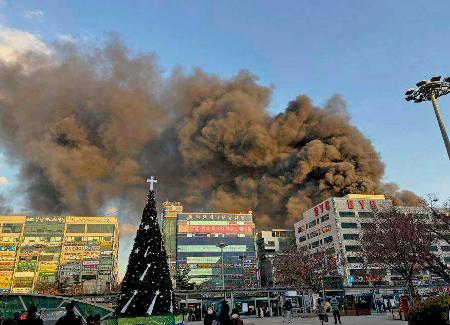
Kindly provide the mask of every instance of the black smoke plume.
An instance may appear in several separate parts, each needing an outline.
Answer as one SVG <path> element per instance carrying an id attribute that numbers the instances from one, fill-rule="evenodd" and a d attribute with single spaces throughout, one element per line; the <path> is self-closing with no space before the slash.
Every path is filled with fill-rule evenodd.
<path id="1" fill-rule="evenodd" d="M 0 143 L 7 156 L 20 167 L 29 207 L 37 213 L 65 213 L 86 215 L 102 213 L 109 207 L 117 207 L 121 216 L 133 215 L 137 218 L 121 221 L 128 223 L 138 223 L 139 212 L 146 189 L 145 178 L 154 174 L 159 180 L 157 190 L 159 198 L 181 201 L 190 210 L 243 212 L 253 210 L 259 226 L 292 226 L 304 210 L 332 195 L 344 195 L 348 193 L 381 193 L 384 166 L 370 141 L 355 127 L 350 124 L 343 100 L 338 96 L 331 98 L 322 108 L 315 106 L 307 96 L 299 96 L 289 103 L 283 113 L 272 117 L 267 111 L 271 96 L 271 89 L 258 84 L 256 76 L 244 71 L 229 79 L 223 79 L 198 69 L 189 74 L 176 69 L 170 77 L 164 77 L 152 54 L 132 54 L 118 39 L 111 39 L 102 48 L 86 48 L 65 44 L 54 45 L 51 56 L 28 53 L 15 64 L 0 63 Z"/>

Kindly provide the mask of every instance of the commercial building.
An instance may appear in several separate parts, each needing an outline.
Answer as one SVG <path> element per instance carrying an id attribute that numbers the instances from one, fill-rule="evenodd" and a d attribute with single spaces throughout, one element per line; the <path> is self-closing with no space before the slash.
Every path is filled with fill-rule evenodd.
<path id="1" fill-rule="evenodd" d="M 319 249 L 324 249 L 331 254 L 336 256 L 338 264 L 338 271 L 344 278 L 344 285 L 365 285 L 369 283 L 376 284 L 381 284 L 385 283 L 387 274 L 385 270 L 380 270 L 381 274 L 372 274 L 369 276 L 362 275 L 363 264 L 364 260 L 360 255 L 361 248 L 359 242 L 361 230 L 369 224 L 370 219 L 373 215 L 374 209 L 392 205 L 392 201 L 385 199 L 384 195 L 370 195 L 350 194 L 344 197 L 332 197 L 322 202 L 310 209 L 304 212 L 301 220 L 294 225 L 297 246 L 301 249 L 307 251 Z"/>
<path id="2" fill-rule="evenodd" d="M 0 216 L 0 292 L 24 293 L 45 292 L 61 290 L 61 282 L 67 287 L 76 287 L 81 292 L 102 292 L 110 289 L 117 280 L 118 228 L 116 217 L 42 216 Z"/>
<path id="3" fill-rule="evenodd" d="M 183 208 L 179 202 L 165 202 L 163 210 L 163 232 L 166 249 L 173 258 L 173 247 L 176 247 L 176 269 L 190 269 L 189 276 L 191 281 L 196 283 L 207 289 L 222 289 L 222 262 L 224 271 L 223 275 L 225 288 L 252 287 L 259 285 L 256 260 L 255 239 L 255 226 L 253 219 L 252 212 L 244 213 L 214 213 L 180 212 Z M 224 243 L 222 256 L 222 248 L 218 247 L 219 243 Z M 176 220 L 176 228 L 172 227 Z"/>
<path id="4" fill-rule="evenodd" d="M 261 286 L 264 287 L 271 287 L 274 283 L 274 276 L 273 261 L 276 256 L 285 252 L 289 251 L 295 247 L 295 233 L 293 230 L 281 229 L 274 229 L 267 231 L 262 231 L 258 232 L 256 237 L 257 245 L 258 267 L 259 267 Z"/>
<path id="5" fill-rule="evenodd" d="M 379 208 L 392 206 L 392 202 L 381 195 L 372 195 L 350 194 L 344 197 L 331 197 L 303 213 L 303 218 L 295 224 L 296 243 L 299 248 L 306 251 L 313 251 L 319 249 L 323 249 L 336 256 L 338 267 L 338 273 L 344 277 L 344 285 L 351 286 L 366 285 L 398 285 L 402 283 L 401 278 L 389 269 L 374 268 L 367 274 L 363 258 L 360 254 L 361 250 L 360 239 L 363 229 L 370 227 L 371 220 L 374 216 L 374 210 Z M 446 263 L 450 265 L 450 245 L 442 243 L 437 243 L 429 248 Z M 414 207 L 395 207 L 407 215 L 425 220 L 430 219 L 427 209 Z M 432 282 L 432 276 L 427 272 L 417 274 L 416 280 L 417 284 L 427 284 Z"/>
<path id="6" fill-rule="evenodd" d="M 163 203 L 162 226 L 162 234 L 168 259 L 169 270 L 172 277 L 172 279 L 176 272 L 176 260 L 177 250 L 176 246 L 177 228 L 177 218 L 178 214 L 183 212 L 183 207 L 180 202 L 171 202 L 167 201 Z"/>

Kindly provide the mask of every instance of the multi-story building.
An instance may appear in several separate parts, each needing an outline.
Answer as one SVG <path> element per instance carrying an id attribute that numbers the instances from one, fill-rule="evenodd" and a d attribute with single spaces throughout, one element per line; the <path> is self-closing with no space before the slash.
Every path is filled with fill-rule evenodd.
<path id="1" fill-rule="evenodd" d="M 165 244 L 169 259 L 169 264 L 173 265 L 178 269 L 189 269 L 190 280 L 208 289 L 222 289 L 222 249 L 217 245 L 223 242 L 223 263 L 225 288 L 230 288 L 259 285 L 256 263 L 255 238 L 255 225 L 253 221 L 252 212 L 244 213 L 218 213 L 182 212 L 184 207 L 178 202 L 166 202 L 163 206 L 163 233 Z M 176 264 L 172 264 L 175 257 Z"/>
<path id="2" fill-rule="evenodd" d="M 0 216 L 0 290 L 5 292 L 20 293 L 29 293 L 48 290 L 59 283 L 66 282 L 68 286 L 76 284 L 82 292 L 102 292 L 109 289 L 117 280 L 117 266 L 118 244 L 119 237 L 116 217 L 36 216 Z"/>
<path id="3" fill-rule="evenodd" d="M 179 202 L 171 202 L 167 201 L 163 203 L 162 226 L 162 234 L 168 259 L 169 270 L 172 277 L 176 274 L 176 260 L 177 250 L 176 246 L 177 240 L 177 218 L 178 214 L 183 212 L 183 205 Z"/>
<path id="4" fill-rule="evenodd" d="M 373 211 L 378 208 L 392 205 L 392 201 L 385 199 L 384 195 L 372 195 L 350 194 L 344 197 L 332 197 L 324 201 L 303 213 L 302 219 L 294 225 L 295 229 L 296 244 L 301 249 L 307 251 L 322 249 L 336 256 L 338 263 L 338 270 L 340 274 L 344 276 L 344 284 L 349 285 L 356 284 L 381 283 L 385 281 L 386 270 L 379 270 L 380 274 L 376 274 L 377 271 L 371 272 L 370 278 L 362 273 L 364 259 L 360 255 L 361 248 L 359 243 L 359 239 L 361 234 L 361 229 L 369 225 L 370 218 L 373 217 Z"/>
<path id="5" fill-rule="evenodd" d="M 355 285 L 388 284 L 396 285 L 402 283 L 401 278 L 389 269 L 373 268 L 368 273 L 361 255 L 360 237 L 363 230 L 371 225 L 371 220 L 374 216 L 374 210 L 379 208 L 392 206 L 392 202 L 381 195 L 372 195 L 350 194 L 344 197 L 331 197 L 303 213 L 303 218 L 295 224 L 296 243 L 299 248 L 306 251 L 313 251 L 319 249 L 323 249 L 330 253 L 335 255 L 338 263 L 338 272 L 344 277 L 344 284 L 350 286 Z M 395 207 L 406 215 L 431 222 L 430 212 L 423 208 L 413 207 Z M 450 246 L 445 243 L 439 242 L 432 245 L 430 249 L 447 264 L 450 264 Z M 433 278 L 427 271 L 416 275 L 416 282 L 421 283 L 429 283 Z"/>
<path id="6" fill-rule="evenodd" d="M 258 269 L 259 267 L 261 286 L 264 287 L 269 287 L 273 286 L 274 282 L 273 260 L 277 254 L 281 254 L 290 250 L 295 246 L 295 234 L 293 230 L 279 229 L 273 229 L 269 231 L 262 231 L 258 232 L 256 237 L 257 243 Z"/>

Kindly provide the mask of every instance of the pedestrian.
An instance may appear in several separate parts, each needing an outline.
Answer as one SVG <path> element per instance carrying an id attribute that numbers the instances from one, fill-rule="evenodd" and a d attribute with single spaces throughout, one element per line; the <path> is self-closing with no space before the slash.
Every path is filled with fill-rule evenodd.
<path id="1" fill-rule="evenodd" d="M 327 300 L 325 300 L 325 311 L 327 312 L 331 312 L 331 305 L 329 301 Z"/>
<path id="2" fill-rule="evenodd" d="M 243 321 L 240 319 L 238 310 L 237 309 L 233 309 L 231 313 L 231 325 L 243 325 Z"/>
<path id="3" fill-rule="evenodd" d="M 326 313 L 325 304 L 325 302 L 320 299 L 322 298 L 319 298 L 318 301 L 317 313 L 319 317 L 320 322 L 321 320 L 321 325 L 323 325 L 325 320 L 326 322 L 328 321 L 328 317 Z"/>
<path id="4" fill-rule="evenodd" d="M 215 311 L 214 310 L 213 306 L 209 306 L 207 309 L 207 312 L 204 318 L 204 325 L 213 325 L 217 317 L 217 315 Z"/>
<path id="5" fill-rule="evenodd" d="M 188 321 L 192 321 L 193 319 L 193 312 L 192 308 L 189 308 L 188 315 Z"/>
<path id="6" fill-rule="evenodd" d="M 284 323 L 287 318 L 289 324 L 290 323 L 292 322 L 292 303 L 290 299 L 287 299 L 285 302 L 283 308 L 284 306 L 285 314 L 285 319 L 284 317 L 283 321 Z"/>
<path id="7" fill-rule="evenodd" d="M 55 325 L 83 325 L 83 323 L 81 317 L 77 316 L 74 311 L 76 305 L 72 302 L 66 305 L 66 314 L 58 319 L 58 320 Z"/>
<path id="8" fill-rule="evenodd" d="M 339 306 L 339 302 L 335 295 L 334 295 L 330 301 L 330 303 L 334 319 L 334 324 L 337 324 L 338 321 L 340 325 L 341 324 Z"/>
<path id="9" fill-rule="evenodd" d="M 223 300 L 220 311 L 219 322 L 220 320 L 220 325 L 230 325 L 230 314 L 229 316 L 230 311 L 230 307 L 227 302 L 226 300 Z"/>
<path id="10" fill-rule="evenodd" d="M 26 319 L 20 321 L 19 324 L 22 325 L 43 325 L 43 321 L 37 315 L 37 310 L 36 306 L 30 306 L 27 312 Z"/>

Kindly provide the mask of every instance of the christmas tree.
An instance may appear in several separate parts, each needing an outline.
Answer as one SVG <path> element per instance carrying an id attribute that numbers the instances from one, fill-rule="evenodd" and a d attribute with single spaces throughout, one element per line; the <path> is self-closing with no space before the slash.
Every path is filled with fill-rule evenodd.
<path id="1" fill-rule="evenodd" d="M 169 314 L 173 312 L 174 303 L 172 283 L 169 272 L 166 253 L 157 219 L 157 213 L 153 185 L 157 181 L 152 178 L 147 182 L 150 182 L 150 190 L 148 194 L 148 200 L 143 212 L 142 218 L 129 259 L 126 274 L 123 281 L 117 307 L 115 311 L 116 316 L 143 316 Z"/>

